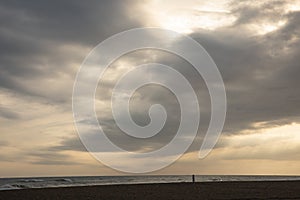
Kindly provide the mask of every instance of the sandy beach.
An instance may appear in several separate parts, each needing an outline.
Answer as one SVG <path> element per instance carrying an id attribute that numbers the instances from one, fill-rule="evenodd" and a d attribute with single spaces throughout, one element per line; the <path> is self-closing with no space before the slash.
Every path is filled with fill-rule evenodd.
<path id="1" fill-rule="evenodd" d="M 80 199 L 84 200 L 89 199 L 141 199 L 145 200 L 150 199 L 218 199 L 227 199 L 300 199 L 300 181 L 264 181 L 262 182 L 214 182 L 192 183 L 174 183 L 152 184 L 117 185 L 95 186 L 76 187 L 54 188 L 34 189 L 12 190 L 0 192 L 0 200 L 8 199 L 6 200 L 14 199 L 35 200 L 40 199 L 46 200 L 50 199 L 63 200 Z"/>

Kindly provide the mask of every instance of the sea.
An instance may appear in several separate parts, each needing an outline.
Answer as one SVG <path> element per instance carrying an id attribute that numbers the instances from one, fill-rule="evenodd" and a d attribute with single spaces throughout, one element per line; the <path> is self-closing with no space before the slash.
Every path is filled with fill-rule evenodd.
<path id="1" fill-rule="evenodd" d="M 28 189 L 29 188 L 41 188 L 64 187 L 84 186 L 107 185 L 134 184 L 161 183 L 171 183 L 188 182 L 192 182 L 192 175 L 168 175 L 160 176 L 155 175 L 151 176 L 84 176 L 54 177 L 14 178 L 0 178 L 0 190 Z M 280 181 L 284 180 L 287 181 L 300 180 L 300 176 L 256 176 L 234 175 L 195 175 L 195 182 L 210 182 L 233 181 Z"/>

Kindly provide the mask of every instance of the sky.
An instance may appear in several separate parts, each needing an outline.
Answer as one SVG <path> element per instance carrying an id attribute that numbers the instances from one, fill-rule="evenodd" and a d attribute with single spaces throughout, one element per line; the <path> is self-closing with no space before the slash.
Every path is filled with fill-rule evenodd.
<path id="1" fill-rule="evenodd" d="M 72 99 L 73 85 L 78 71 L 84 59 L 95 46 L 114 34 L 134 28 L 155 27 L 169 29 L 191 37 L 202 45 L 213 59 L 222 75 L 227 95 L 227 114 L 223 131 L 213 151 L 203 159 L 198 159 L 198 151 L 209 123 L 210 115 L 210 101 L 208 91 L 200 75 L 195 73 L 188 62 L 170 53 L 151 49 L 132 52 L 117 59 L 106 72 L 106 76 L 98 86 L 96 93 L 96 112 L 109 138 L 120 147 L 129 151 L 152 151 L 162 147 L 171 140 L 178 127 L 180 116 L 177 100 L 172 93 L 165 88 L 156 86 L 145 86 L 136 91 L 130 105 L 132 118 L 137 124 L 147 125 L 149 118 L 147 111 L 152 104 L 159 103 L 164 106 L 170 117 L 161 133 L 154 137 L 146 140 L 133 139 L 121 133 L 114 121 L 111 112 L 110 98 L 113 86 L 123 73 L 138 65 L 151 62 L 161 63 L 172 67 L 186 76 L 198 95 L 201 119 L 197 136 L 192 145 L 181 158 L 171 165 L 149 174 L 243 174 L 300 175 L 300 75 L 300 0 L 260 0 L 208 0 L 142 0 L 86 1 L 74 0 L 46 1 L 42 0 L 22 1 L 0 1 L 0 177 L 31 176 L 102 175 L 127 175 L 104 165 L 90 155 L 80 141 L 75 127 L 72 110 Z M 143 168 L 143 162 L 127 163 L 126 157 L 120 157 L 117 162 Z"/>

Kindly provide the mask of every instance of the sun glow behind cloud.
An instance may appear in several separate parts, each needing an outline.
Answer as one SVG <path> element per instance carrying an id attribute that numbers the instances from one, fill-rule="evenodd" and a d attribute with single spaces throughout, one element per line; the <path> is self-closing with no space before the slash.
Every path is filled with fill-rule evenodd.
<path id="1" fill-rule="evenodd" d="M 292 1 L 290 2 L 289 2 L 286 8 L 286 12 L 296 11 L 300 11 L 300 1 Z"/>
<path id="2" fill-rule="evenodd" d="M 288 16 L 291 12 L 300 11 L 300 1 L 296 0 L 277 2 L 272 0 L 260 1 L 256 1 L 244 0 L 246 1 L 241 1 L 237 3 L 232 4 L 233 10 L 240 10 L 238 9 L 244 10 L 243 13 L 248 12 L 247 17 L 249 21 L 244 21 L 241 25 L 240 23 L 240 28 L 250 35 L 258 36 L 262 36 L 279 30 L 285 26 L 288 22 L 289 17 Z M 258 15 L 261 16 L 253 20 L 251 20 L 251 16 Z M 262 11 L 253 11 L 259 9 Z"/>
<path id="3" fill-rule="evenodd" d="M 299 143 L 300 139 L 300 124 L 296 123 L 292 123 L 292 124 L 275 127 L 269 128 L 263 128 L 259 130 L 243 131 L 239 134 L 231 136 L 225 136 L 224 139 L 228 142 L 229 146 L 236 147 L 257 146 L 266 146 L 267 148 L 271 148 L 271 146 L 275 147 L 276 146 L 279 148 L 284 148 L 285 144 L 291 147 L 296 145 L 300 147 Z M 257 124 L 257 127 L 260 127 L 260 124 Z"/>
<path id="4" fill-rule="evenodd" d="M 240 6 L 251 9 L 257 9 L 273 3 L 273 0 L 262 1 L 242 1 L 238 3 L 234 3 L 230 0 L 215 1 L 217 0 L 209 1 L 193 0 L 183 1 L 154 0 L 137 7 L 144 12 L 140 19 L 145 26 L 154 26 L 169 29 L 181 33 L 188 34 L 202 30 L 200 29 L 213 31 L 222 28 L 230 27 L 235 25 L 235 23 L 239 17 L 237 13 L 234 10 Z M 252 36 L 255 35 L 265 35 L 278 30 L 287 24 L 287 15 L 288 13 L 300 10 L 300 1 L 291 1 L 283 4 L 285 5 L 275 6 L 274 8 L 267 10 L 260 20 L 256 20 L 251 22 L 242 24 L 239 28 L 240 31 L 244 31 L 246 35 Z M 275 13 L 281 13 L 281 15 L 271 16 Z"/>
<path id="5" fill-rule="evenodd" d="M 179 2 L 174 3 L 169 1 L 151 1 L 142 8 L 147 12 L 148 16 L 146 24 L 150 26 L 157 26 L 175 31 L 182 33 L 191 33 L 198 29 L 214 30 L 221 27 L 228 26 L 232 25 L 236 19 L 230 12 L 227 7 L 228 1 L 208 2 L 193 1 L 183 2 L 185 3 Z"/>
<path id="6" fill-rule="evenodd" d="M 287 21 L 285 20 L 280 20 L 280 21 L 273 23 L 270 22 L 262 23 L 251 24 L 250 27 L 255 30 L 255 32 L 259 35 L 264 35 L 272 32 L 277 30 L 286 24 Z"/>

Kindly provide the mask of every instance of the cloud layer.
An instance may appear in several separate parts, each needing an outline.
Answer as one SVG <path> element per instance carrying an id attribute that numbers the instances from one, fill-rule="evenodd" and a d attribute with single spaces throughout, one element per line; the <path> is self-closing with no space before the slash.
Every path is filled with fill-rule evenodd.
<path id="1" fill-rule="evenodd" d="M 35 172 L 29 170 L 30 166 L 39 166 L 46 170 L 56 165 L 70 165 L 74 174 L 81 173 L 86 169 L 96 173 L 99 165 L 89 157 L 78 138 L 74 127 L 71 107 L 72 89 L 76 73 L 85 57 L 93 47 L 111 35 L 132 28 L 148 26 L 159 26 L 163 28 L 188 28 L 187 33 L 204 47 L 216 63 L 223 77 L 227 93 L 228 110 L 223 135 L 213 154 L 206 161 L 212 164 L 225 162 L 227 166 L 249 159 L 253 162 L 260 159 L 273 160 L 269 163 L 271 171 L 277 172 L 274 162 L 289 161 L 295 166 L 300 166 L 298 155 L 300 140 L 296 133 L 299 129 L 300 96 L 299 89 L 300 17 L 299 1 L 288 2 L 284 1 L 267 1 L 263 3 L 256 1 L 223 1 L 218 8 L 215 2 L 204 6 L 203 1 L 189 1 L 184 5 L 174 2 L 172 8 L 161 2 L 156 5 L 148 1 L 76 1 L 12 1 L 0 2 L 0 129 L 1 138 L 0 143 L 0 171 L 7 166 L 23 165 L 28 168 L 25 175 L 31 175 Z M 111 65 L 110 69 L 106 72 L 106 78 L 100 82 L 97 92 L 97 115 L 109 138 L 122 148 L 132 151 L 150 151 L 160 148 L 172 139 L 177 129 L 180 116 L 177 100 L 172 93 L 161 87 L 149 86 L 139 89 L 131 101 L 131 114 L 136 123 L 142 125 L 149 123 L 148 109 L 154 102 L 164 105 L 170 117 L 163 131 L 156 136 L 146 140 L 134 139 L 121 132 L 115 124 L 111 112 L 110 101 L 111 91 L 118 78 L 129 69 L 143 63 L 156 62 L 171 66 L 186 76 L 196 91 L 200 101 L 201 119 L 198 136 L 186 155 L 196 155 L 210 119 L 210 100 L 205 84 L 189 63 L 177 56 L 157 50 L 143 50 L 124 55 Z M 186 160 L 187 156 L 162 173 L 188 173 L 179 170 L 184 163 L 205 164 L 205 160 L 199 161 L 190 159 Z M 292 129 L 282 129 L 283 134 L 280 138 L 268 130 L 291 125 Z M 284 141 L 288 143 L 287 138 L 294 141 L 291 148 L 280 149 L 277 145 Z M 166 9 L 169 16 L 184 16 L 180 20 L 163 18 Z M 16 172 L 4 170 L 0 176 L 12 176 Z M 222 173 L 233 173 L 234 169 L 226 168 Z M 226 20 L 216 25 L 215 18 Z M 300 174 L 296 167 L 289 173 Z M 103 168 L 99 170 L 108 173 L 116 173 Z M 261 144 L 266 142 L 271 150 Z"/>

